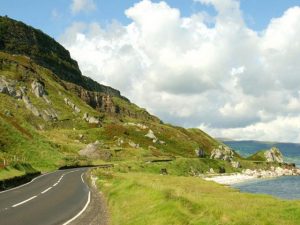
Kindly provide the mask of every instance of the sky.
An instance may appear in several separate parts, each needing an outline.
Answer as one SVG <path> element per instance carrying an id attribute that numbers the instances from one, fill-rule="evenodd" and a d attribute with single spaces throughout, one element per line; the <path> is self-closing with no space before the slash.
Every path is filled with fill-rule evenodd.
<path id="1" fill-rule="evenodd" d="M 73 58 L 77 60 L 83 73 L 99 82 L 116 88 L 133 102 L 160 117 L 163 121 L 186 127 L 197 127 L 216 137 L 224 137 L 239 140 L 253 140 L 291 142 L 300 142 L 300 52 L 300 0 L 164 0 L 53 0 L 49 1 L 31 0 L 0 0 L 0 15 L 5 15 L 24 22 L 43 31 L 53 37 L 69 50 Z"/>

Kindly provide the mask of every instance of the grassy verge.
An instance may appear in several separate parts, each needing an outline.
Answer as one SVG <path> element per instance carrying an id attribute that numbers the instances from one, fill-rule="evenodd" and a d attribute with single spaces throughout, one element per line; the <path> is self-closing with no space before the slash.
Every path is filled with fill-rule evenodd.
<path id="1" fill-rule="evenodd" d="M 115 224 L 132 225 L 137 224 L 151 225 L 176 224 L 180 225 L 187 224 L 207 224 L 211 225 L 218 224 L 242 225 L 263 224 L 300 224 L 300 201 L 285 201 L 274 198 L 270 196 L 240 193 L 232 188 L 205 181 L 199 178 L 193 177 L 171 176 L 172 175 L 164 176 L 155 174 L 136 172 L 123 173 L 110 171 L 103 172 L 100 168 L 93 173 L 98 174 L 98 185 L 108 198 L 109 208 L 111 212 L 111 224 Z"/>

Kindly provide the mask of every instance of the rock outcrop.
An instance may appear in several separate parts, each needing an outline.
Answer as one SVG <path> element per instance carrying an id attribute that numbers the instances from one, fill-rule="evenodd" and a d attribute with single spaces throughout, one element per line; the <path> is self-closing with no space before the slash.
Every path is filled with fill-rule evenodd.
<path id="1" fill-rule="evenodd" d="M 234 154 L 234 153 L 230 148 L 226 146 L 221 145 L 217 148 L 212 150 L 210 158 L 213 159 L 215 159 L 229 161 L 229 162 L 233 160 Z"/>
<path id="2" fill-rule="evenodd" d="M 90 117 L 88 113 L 84 113 L 83 120 L 84 120 L 89 123 L 92 124 L 100 124 L 100 120 L 98 118 L 91 116 Z"/>
<path id="3" fill-rule="evenodd" d="M 139 108 L 124 97 L 120 95 L 115 95 L 108 92 L 100 92 L 90 91 L 81 87 L 81 86 L 72 83 L 64 82 L 64 85 L 66 89 L 74 93 L 89 105 L 101 113 L 105 113 L 112 116 L 125 116 L 146 121 L 161 122 L 157 117 L 153 116 L 143 109 Z M 115 96 L 118 100 L 116 102 L 114 98 Z"/>
<path id="4" fill-rule="evenodd" d="M 76 106 L 72 101 L 67 98 L 64 98 L 64 101 L 66 105 L 70 106 L 73 110 L 74 112 L 79 113 L 82 111 L 79 109 L 80 108 Z"/>
<path id="5" fill-rule="evenodd" d="M 197 157 L 202 158 L 206 157 L 204 156 L 206 155 L 204 150 L 200 148 L 196 148 L 198 149 L 195 149 L 195 153 Z"/>
<path id="6" fill-rule="evenodd" d="M 77 85 L 69 83 L 66 83 L 66 88 L 73 91 L 74 93 L 89 105 L 95 109 L 101 112 L 105 112 L 111 114 L 118 113 L 118 107 L 113 103 L 112 98 L 111 96 L 105 93 L 89 91 Z"/>
<path id="7" fill-rule="evenodd" d="M 112 156 L 111 152 L 107 149 L 104 149 L 104 146 L 102 142 L 96 141 L 96 142 L 88 144 L 86 147 L 79 151 L 79 155 L 84 156 L 91 159 L 95 159 L 110 160 L 110 159 Z"/>
<path id="8" fill-rule="evenodd" d="M 37 97 L 42 97 L 46 94 L 45 92 L 44 85 L 40 82 L 36 80 L 35 80 L 31 83 L 31 87 L 32 91 L 36 96 Z"/>
<path id="9" fill-rule="evenodd" d="M 12 80 L 5 79 L 4 77 L 0 77 L 0 93 L 6 94 L 12 97 L 16 97 L 16 93 L 15 84 Z"/>
<path id="10" fill-rule="evenodd" d="M 283 156 L 279 149 L 275 147 L 273 147 L 269 150 L 264 152 L 264 156 L 265 156 L 267 162 L 274 162 L 283 163 Z"/>
<path id="11" fill-rule="evenodd" d="M 48 99 L 47 94 L 45 90 L 44 84 L 39 81 L 35 80 L 31 83 L 31 89 L 33 93 L 34 93 L 36 97 L 41 98 L 43 98 L 47 104 L 51 104 L 51 101 Z"/>
<path id="12" fill-rule="evenodd" d="M 79 155 L 88 157 L 89 158 L 98 158 L 100 155 L 98 151 L 99 146 L 100 148 L 100 143 L 101 142 L 97 141 L 96 142 L 88 144 L 87 146 L 79 151 Z"/>
<path id="13" fill-rule="evenodd" d="M 144 136 L 147 137 L 151 139 L 152 139 L 153 143 L 155 143 L 159 140 L 158 139 L 155 135 L 153 131 L 150 129 L 146 135 Z"/>
<path id="14" fill-rule="evenodd" d="M 41 114 L 37 108 L 32 104 L 28 96 L 23 96 L 22 100 L 23 100 L 24 103 L 26 108 L 31 111 L 34 115 L 38 117 L 42 115 Z"/>
<path id="15" fill-rule="evenodd" d="M 240 162 L 236 161 L 231 161 L 231 166 L 234 168 L 241 168 L 241 166 Z"/>
<path id="16" fill-rule="evenodd" d="M 42 118 L 46 121 L 54 121 L 58 120 L 58 116 L 55 110 L 53 109 L 49 109 L 51 108 L 45 110 L 44 109 L 41 113 Z"/>
<path id="17" fill-rule="evenodd" d="M 145 124 L 137 123 L 130 122 L 123 124 L 126 126 L 134 126 L 142 130 L 144 130 L 148 129 L 148 126 L 144 125 Z"/>

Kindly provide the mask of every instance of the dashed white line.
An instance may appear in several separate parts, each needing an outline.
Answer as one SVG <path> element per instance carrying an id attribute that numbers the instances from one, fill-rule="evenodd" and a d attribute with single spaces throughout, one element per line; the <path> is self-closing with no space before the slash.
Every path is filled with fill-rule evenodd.
<path id="1" fill-rule="evenodd" d="M 41 192 L 43 194 L 47 192 L 51 189 L 53 188 L 51 187 L 50 187 L 45 190 Z"/>
<path id="2" fill-rule="evenodd" d="M 75 216 L 63 224 L 64 225 L 66 225 L 70 223 L 76 219 L 85 211 L 88 206 L 90 202 L 90 196 L 91 192 L 89 190 L 88 198 L 87 202 L 83 209 Z"/>
<path id="3" fill-rule="evenodd" d="M 30 198 L 21 202 L 16 204 L 12 206 L 13 208 L 21 205 L 25 203 L 30 201 L 31 200 L 37 197 L 38 196 L 34 196 Z"/>
<path id="4" fill-rule="evenodd" d="M 81 179 L 84 184 L 84 182 L 83 177 L 84 173 L 81 174 Z"/>

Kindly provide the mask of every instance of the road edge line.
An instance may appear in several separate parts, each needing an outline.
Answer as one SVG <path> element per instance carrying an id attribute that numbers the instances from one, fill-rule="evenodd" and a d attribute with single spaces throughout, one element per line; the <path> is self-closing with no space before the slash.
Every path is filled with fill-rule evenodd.
<path id="1" fill-rule="evenodd" d="M 85 211 L 88 206 L 90 202 L 91 191 L 89 191 L 88 198 L 88 199 L 83 209 L 76 215 L 72 218 L 66 222 L 61 225 L 66 225 L 70 223 L 76 219 Z"/>
<path id="2" fill-rule="evenodd" d="M 43 174 L 36 177 L 29 182 L 26 183 L 21 185 L 7 190 L 1 191 L 0 190 L 0 194 L 15 190 L 19 188 L 23 187 L 33 182 L 38 179 L 47 175 L 49 175 L 57 172 L 60 170 L 56 170 L 58 171 L 55 171 L 48 173 Z"/>

